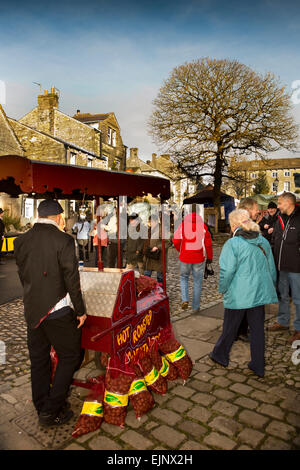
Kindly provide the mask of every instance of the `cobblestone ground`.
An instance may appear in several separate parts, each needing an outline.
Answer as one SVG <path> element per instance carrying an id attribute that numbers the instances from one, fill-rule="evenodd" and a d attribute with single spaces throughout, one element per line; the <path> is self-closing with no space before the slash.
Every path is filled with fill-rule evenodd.
<path id="1" fill-rule="evenodd" d="M 293 351 L 286 341 L 289 331 L 282 334 L 266 334 L 266 378 L 258 378 L 246 367 L 249 360 L 249 344 L 238 341 L 233 346 L 229 368 L 220 367 L 210 361 L 207 354 L 212 348 L 222 329 L 222 309 L 221 296 L 217 293 L 218 263 L 213 264 L 216 275 L 204 281 L 200 315 L 193 316 L 191 310 L 181 311 L 180 306 L 179 267 L 176 251 L 171 248 L 169 255 L 168 291 L 170 298 L 171 319 L 182 340 L 191 345 L 191 355 L 196 363 L 191 377 L 184 386 L 181 380 L 169 384 L 169 391 L 165 396 L 154 395 L 156 405 L 152 411 L 138 421 L 129 405 L 125 429 L 102 423 L 100 430 L 72 440 L 71 434 L 87 390 L 73 387 L 70 398 L 75 414 L 72 422 L 58 429 L 40 430 L 31 401 L 29 363 L 22 303 L 20 299 L 0 306 L 0 340 L 6 341 L 7 363 L 0 366 L 0 449 L 43 449 L 48 448 L 108 450 L 131 449 L 170 449 L 191 450 L 212 449 L 235 450 L 249 449 L 274 450 L 291 450 L 300 449 L 300 381 L 299 366 L 293 364 L 291 357 Z M 90 363 L 79 371 L 82 378 L 96 373 L 94 363 Z M 276 305 L 267 308 L 266 326 L 273 321 L 277 310 Z M 222 246 L 214 245 L 215 260 Z"/>

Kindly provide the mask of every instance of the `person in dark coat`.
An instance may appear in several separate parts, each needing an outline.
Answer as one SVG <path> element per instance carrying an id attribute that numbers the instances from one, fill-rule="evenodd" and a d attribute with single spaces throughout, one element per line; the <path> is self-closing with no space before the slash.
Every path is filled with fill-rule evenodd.
<path id="1" fill-rule="evenodd" d="M 62 231 L 62 215 L 63 209 L 57 201 L 50 199 L 41 202 L 38 208 L 39 219 L 30 230 L 16 238 L 14 242 L 14 251 L 20 279 L 24 289 L 23 297 L 25 318 L 27 325 L 27 340 L 31 365 L 31 378 L 33 403 L 38 413 L 40 425 L 47 426 L 64 424 L 74 415 L 67 401 L 67 397 L 74 373 L 79 367 L 82 359 L 81 342 L 81 327 L 86 319 L 85 308 L 81 292 L 78 265 L 73 237 Z M 52 345 L 58 357 L 58 365 L 51 385 L 51 368 L 50 351 Z"/>
<path id="2" fill-rule="evenodd" d="M 150 227 L 148 233 L 148 240 L 144 241 L 144 264 L 145 269 L 143 275 L 151 277 L 153 272 L 156 272 L 157 280 L 159 283 L 163 283 L 163 263 L 162 240 L 162 236 L 161 225 L 157 216 L 151 217 Z M 172 243 L 170 239 L 165 239 L 165 260 L 166 272 L 168 268 L 168 250 Z M 157 260 L 149 254 L 149 251 L 153 253 L 158 252 Z"/>
<path id="3" fill-rule="evenodd" d="M 262 218 L 262 219 L 259 223 L 259 225 L 262 235 L 268 240 L 271 245 L 272 243 L 272 236 L 274 228 L 275 225 L 278 219 L 278 211 L 276 203 L 275 204 L 272 200 L 268 205 L 268 209 L 267 210 L 268 214 Z"/>
<path id="4" fill-rule="evenodd" d="M 1 255 L 4 238 L 5 229 L 5 225 L 2 219 L 4 214 L 4 211 L 1 207 L 0 210 L 0 264 L 6 264 L 2 261 L 1 260 Z"/>
<path id="5" fill-rule="evenodd" d="M 296 340 L 300 340 L 300 208 L 296 206 L 296 197 L 291 193 L 283 193 L 278 200 L 278 206 L 280 213 L 273 232 L 274 253 L 275 261 L 279 274 L 278 287 L 280 295 L 279 306 L 277 320 L 273 325 L 269 327 L 269 331 L 281 331 L 288 330 L 290 325 L 290 295 L 296 308 L 296 312 L 294 322 L 294 332 L 287 342 L 292 343 Z"/>
<path id="6" fill-rule="evenodd" d="M 141 224 L 138 214 L 133 213 L 128 216 L 129 223 L 128 226 L 128 234 L 126 243 L 125 247 L 126 259 L 126 268 L 131 269 L 138 268 L 139 274 L 144 274 L 144 266 L 143 259 L 144 255 L 143 250 L 146 237 L 147 239 L 148 232 L 147 227 Z"/>

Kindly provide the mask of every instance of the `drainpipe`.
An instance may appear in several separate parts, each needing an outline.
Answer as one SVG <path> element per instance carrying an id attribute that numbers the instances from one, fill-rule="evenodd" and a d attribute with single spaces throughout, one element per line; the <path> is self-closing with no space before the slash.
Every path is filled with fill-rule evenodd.
<path id="1" fill-rule="evenodd" d="M 123 171 L 126 171 L 127 161 L 127 151 L 128 147 L 124 145 L 123 148 L 124 146 L 124 158 L 123 167 Z"/>
<path id="2" fill-rule="evenodd" d="M 103 131 L 99 130 L 100 132 L 100 143 L 99 141 L 100 146 L 99 150 L 100 154 L 100 158 L 102 159 L 102 132 Z"/>
<path id="3" fill-rule="evenodd" d="M 66 144 L 64 145 L 65 149 L 65 162 L 67 165 L 68 161 L 68 145 Z"/>

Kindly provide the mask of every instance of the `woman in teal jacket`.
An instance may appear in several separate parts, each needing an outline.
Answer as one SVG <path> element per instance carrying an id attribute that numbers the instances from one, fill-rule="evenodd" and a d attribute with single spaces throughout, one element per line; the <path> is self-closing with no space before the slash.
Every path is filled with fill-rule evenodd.
<path id="1" fill-rule="evenodd" d="M 251 220 L 246 210 L 238 209 L 229 214 L 229 220 L 233 234 L 232 238 L 226 242 L 222 250 L 219 262 L 220 266 L 219 291 L 224 294 L 224 314 L 223 331 L 210 356 L 212 360 L 226 367 L 229 362 L 229 354 L 244 314 L 246 314 L 250 330 L 250 338 L 251 360 L 248 367 L 260 377 L 264 377 L 264 354 L 265 344 L 264 333 L 265 305 L 278 302 L 276 291 L 276 270 L 270 244 L 260 233 L 259 226 Z"/>

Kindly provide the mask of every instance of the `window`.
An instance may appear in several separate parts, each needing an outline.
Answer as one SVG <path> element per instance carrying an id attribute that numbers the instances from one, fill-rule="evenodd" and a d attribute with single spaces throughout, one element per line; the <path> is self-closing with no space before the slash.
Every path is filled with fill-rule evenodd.
<path id="1" fill-rule="evenodd" d="M 76 154 L 72 152 L 70 154 L 70 164 L 72 165 L 76 165 Z"/>
<path id="2" fill-rule="evenodd" d="M 272 178 L 277 178 L 278 176 L 278 172 L 276 171 L 272 171 Z"/>
<path id="3" fill-rule="evenodd" d="M 24 217 L 26 218 L 30 218 L 34 216 L 34 200 L 30 198 L 26 198 L 24 202 Z"/>
<path id="4" fill-rule="evenodd" d="M 273 182 L 272 185 L 272 192 L 277 192 L 278 188 L 278 184 Z"/>
<path id="5" fill-rule="evenodd" d="M 88 165 L 88 167 L 92 167 L 92 163 L 93 159 L 92 157 L 88 157 L 87 167 Z"/>
<path id="6" fill-rule="evenodd" d="M 108 169 L 108 156 L 103 154 L 104 155 L 102 155 L 104 159 L 105 157 L 105 161 L 102 162 L 103 167 L 106 169 Z"/>
<path id="7" fill-rule="evenodd" d="M 107 138 L 107 142 L 110 146 L 111 144 L 112 134 L 112 130 L 109 126 L 108 128 Z"/>
<path id="8" fill-rule="evenodd" d="M 290 190 L 290 183 L 289 181 L 285 181 L 284 184 L 284 190 L 285 192 L 289 192 Z"/>
<path id="9" fill-rule="evenodd" d="M 116 147 L 116 132 L 114 129 L 112 132 L 112 146 L 115 147 Z"/>
<path id="10" fill-rule="evenodd" d="M 256 179 L 257 178 L 257 174 L 255 173 L 250 173 L 250 177 L 253 179 Z"/>
<path id="11" fill-rule="evenodd" d="M 108 144 L 114 147 L 116 147 L 116 131 L 109 127 L 108 126 L 107 140 L 108 138 L 107 142 Z"/>
<path id="12" fill-rule="evenodd" d="M 290 170 L 284 170 L 284 176 L 286 177 L 290 177 Z"/>

